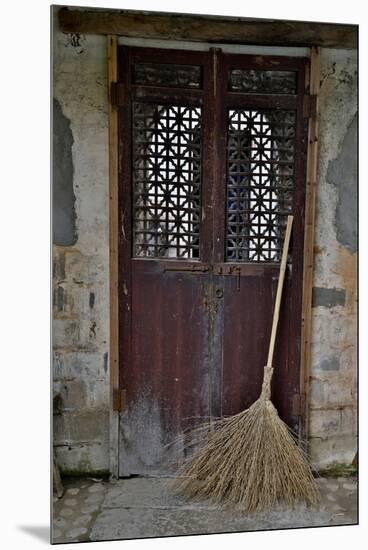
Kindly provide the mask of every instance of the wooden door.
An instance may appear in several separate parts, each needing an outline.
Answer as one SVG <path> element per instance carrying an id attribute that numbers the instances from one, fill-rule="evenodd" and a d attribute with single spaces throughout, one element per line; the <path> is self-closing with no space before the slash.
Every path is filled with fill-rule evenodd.
<path id="1" fill-rule="evenodd" d="M 126 396 L 120 424 L 119 475 L 162 473 L 168 470 L 173 453 L 183 453 L 181 437 L 185 430 L 210 417 L 233 414 L 247 407 L 258 397 L 266 358 L 286 215 L 292 212 L 295 218 L 291 253 L 276 348 L 273 398 L 282 418 L 295 430 L 299 420 L 292 404 L 299 392 L 299 375 L 303 258 L 305 121 L 303 114 L 305 59 L 227 55 L 217 49 L 201 52 L 121 47 L 119 51 L 119 72 L 121 104 L 119 108 L 119 193 L 120 215 L 119 255 L 120 381 Z M 175 439 L 175 447 L 166 448 Z"/>

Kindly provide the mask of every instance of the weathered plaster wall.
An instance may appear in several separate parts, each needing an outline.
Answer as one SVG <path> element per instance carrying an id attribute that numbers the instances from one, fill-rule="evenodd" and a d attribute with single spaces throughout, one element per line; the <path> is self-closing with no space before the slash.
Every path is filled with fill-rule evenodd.
<path id="1" fill-rule="evenodd" d="M 108 360 L 109 338 L 109 298 L 108 283 L 109 261 L 108 220 L 108 133 L 106 55 L 106 39 L 101 36 L 66 35 L 59 32 L 55 21 L 53 57 L 53 77 L 54 107 L 53 119 L 54 141 L 54 207 L 53 211 L 54 249 L 53 263 L 54 271 L 54 310 L 53 333 L 54 360 L 53 365 L 54 391 L 60 393 L 54 416 L 54 439 L 57 458 L 62 470 L 72 472 L 106 472 L 109 468 L 109 383 Z"/>
<path id="2" fill-rule="evenodd" d="M 54 217 L 55 234 L 54 259 L 54 387 L 61 394 L 54 419 L 54 437 L 58 461 L 64 471 L 103 472 L 109 470 L 109 383 L 108 206 L 108 131 L 107 110 L 106 43 L 103 36 L 64 35 L 54 28 L 54 128 L 56 133 L 54 186 L 54 198 L 58 204 Z M 323 50 L 318 178 L 317 215 L 314 279 L 310 419 L 311 449 L 314 463 L 322 467 L 334 462 L 351 462 L 355 454 L 356 444 L 356 238 L 354 231 L 354 219 L 356 195 L 356 55 L 351 51 Z"/>
<path id="3" fill-rule="evenodd" d="M 332 462 L 351 463 L 356 451 L 356 362 L 357 345 L 356 306 L 356 249 L 357 245 L 356 226 L 357 200 L 357 60 L 356 53 L 351 51 L 322 49 L 321 66 L 318 184 L 316 212 L 315 263 L 313 299 L 312 352 L 310 406 L 310 421 L 311 451 L 314 463 L 322 468 Z"/>

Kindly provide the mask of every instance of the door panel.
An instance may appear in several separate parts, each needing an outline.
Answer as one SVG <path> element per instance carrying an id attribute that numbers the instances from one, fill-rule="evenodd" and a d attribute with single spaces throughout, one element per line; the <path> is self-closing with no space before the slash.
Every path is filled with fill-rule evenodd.
<path id="1" fill-rule="evenodd" d="M 206 241 L 203 237 L 206 227 L 202 220 L 202 195 L 206 195 L 202 178 L 202 152 L 206 145 L 202 124 L 203 118 L 204 74 L 206 70 L 206 56 L 199 52 L 170 52 L 170 63 L 165 63 L 165 56 L 154 50 L 135 48 L 120 48 L 120 75 L 128 93 L 120 114 L 120 134 L 122 154 L 120 187 L 124 234 L 121 244 L 121 290 L 125 321 L 120 324 L 120 386 L 126 391 L 126 409 L 121 413 L 120 433 L 119 472 L 121 476 L 162 472 L 171 468 L 170 459 L 181 447 L 180 440 L 172 449 L 165 447 L 197 422 L 208 417 L 210 407 L 209 356 L 209 338 L 206 308 L 211 277 L 209 266 L 201 260 L 205 257 Z"/>
<path id="2" fill-rule="evenodd" d="M 232 276 L 224 277 L 224 297 L 225 307 L 224 316 L 226 320 L 224 327 L 224 337 L 223 404 L 223 415 L 232 415 L 249 406 L 259 396 L 263 375 L 263 368 L 266 363 L 267 355 L 267 340 L 270 333 L 272 309 L 273 304 L 272 281 L 270 277 L 260 276 L 252 276 L 241 277 L 239 291 L 237 287 L 237 277 Z"/>
<path id="3" fill-rule="evenodd" d="M 252 275 L 240 277 L 239 289 L 236 276 L 223 277 L 224 293 L 224 315 L 225 319 L 223 337 L 223 376 L 222 415 L 232 415 L 250 406 L 259 396 L 262 386 L 264 365 L 266 365 L 278 276 L 277 268 L 266 267 L 263 275 Z M 291 279 L 289 271 L 285 276 L 284 293 L 280 314 L 280 319 L 274 356 L 273 400 L 282 418 L 293 428 L 298 429 L 297 420 L 292 413 L 292 397 L 299 389 L 298 370 L 293 368 L 289 354 Z"/>
<path id="4" fill-rule="evenodd" d="M 227 139 L 224 166 L 226 177 L 225 263 L 220 268 L 224 274 L 223 393 L 223 415 L 235 414 L 253 403 L 260 394 L 271 331 L 272 317 L 287 216 L 292 213 L 295 220 L 286 276 L 273 364 L 274 370 L 272 397 L 281 417 L 297 432 L 300 418 L 295 417 L 292 405 L 294 397 L 299 391 L 299 375 L 304 215 L 304 156 L 306 148 L 306 123 L 302 111 L 304 88 L 305 60 L 231 55 L 223 55 L 221 66 L 223 128 L 226 128 Z"/>
<path id="5" fill-rule="evenodd" d="M 126 395 L 126 409 L 121 413 L 119 451 L 119 475 L 163 473 L 175 466 L 170 461 L 185 456 L 182 440 L 185 430 L 208 418 L 235 414 L 252 404 L 259 395 L 267 356 L 283 239 L 287 215 L 294 214 L 294 225 L 275 351 L 272 397 L 281 417 L 296 431 L 301 420 L 293 413 L 293 401 L 299 390 L 299 376 L 303 256 L 306 120 L 303 115 L 305 59 L 222 54 L 220 49 L 198 52 L 123 47 L 119 53 L 119 75 L 124 88 L 124 103 L 119 107 L 120 173 L 119 193 L 121 233 L 119 237 L 120 384 Z M 175 447 L 166 447 L 176 439 Z"/>
<path id="6" fill-rule="evenodd" d="M 208 276 L 189 273 L 163 272 L 158 263 L 150 260 L 134 260 L 132 270 L 132 346 L 131 363 L 122 374 L 122 382 L 127 394 L 127 409 L 121 416 L 121 435 L 122 441 L 120 461 L 122 475 L 142 473 L 153 473 L 169 469 L 168 461 L 172 459 L 170 450 L 164 447 L 186 429 L 194 425 L 196 417 L 207 418 L 209 409 L 208 352 L 207 326 L 203 321 L 205 288 Z"/>

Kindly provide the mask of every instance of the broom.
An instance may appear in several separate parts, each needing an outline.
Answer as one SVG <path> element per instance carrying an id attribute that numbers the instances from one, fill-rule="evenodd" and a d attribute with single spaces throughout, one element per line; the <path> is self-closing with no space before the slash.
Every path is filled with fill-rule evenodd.
<path id="1" fill-rule="evenodd" d="M 249 511 L 270 509 L 280 502 L 293 506 L 298 500 L 304 500 L 307 505 L 316 505 L 319 499 L 319 492 L 305 454 L 298 446 L 289 428 L 280 418 L 271 400 L 271 383 L 273 372 L 272 362 L 285 272 L 293 217 L 288 215 L 274 312 L 267 364 L 264 368 L 264 377 L 260 397 L 247 409 L 235 415 L 212 421 L 195 429 L 191 433 L 195 440 L 200 442 L 194 453 L 184 462 L 174 483 L 175 492 L 193 498 L 208 498 L 217 503 L 237 505 L 242 509 Z"/>

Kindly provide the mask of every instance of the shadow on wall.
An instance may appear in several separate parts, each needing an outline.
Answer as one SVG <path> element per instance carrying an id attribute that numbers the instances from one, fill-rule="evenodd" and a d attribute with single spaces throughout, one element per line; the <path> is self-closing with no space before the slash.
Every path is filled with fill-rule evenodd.
<path id="1" fill-rule="evenodd" d="M 72 155 L 72 146 L 74 141 L 69 120 L 63 113 L 60 103 L 54 97 L 53 104 L 53 180 L 52 185 L 53 207 L 52 215 L 53 237 L 54 244 L 62 246 L 71 246 L 75 244 L 77 240 L 75 201 L 76 200 L 73 187 L 73 181 L 74 171 Z"/>
<path id="2" fill-rule="evenodd" d="M 327 172 L 326 178 L 328 183 L 335 186 L 338 192 L 338 200 L 335 212 L 335 219 L 336 237 L 340 244 L 346 247 L 350 252 L 355 253 L 357 250 L 357 112 L 349 126 L 341 145 L 339 153 L 336 159 L 330 161 Z"/>

